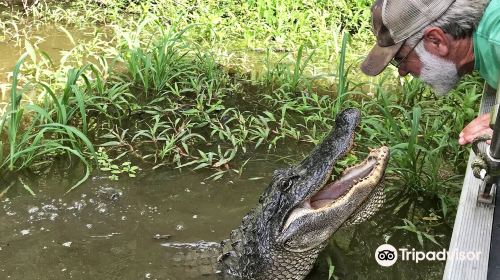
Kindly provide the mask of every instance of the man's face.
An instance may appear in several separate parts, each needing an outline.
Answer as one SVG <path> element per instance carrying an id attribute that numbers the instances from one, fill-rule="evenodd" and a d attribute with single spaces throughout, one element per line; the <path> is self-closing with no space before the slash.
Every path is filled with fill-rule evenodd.
<path id="1" fill-rule="evenodd" d="M 414 52 L 409 46 L 404 46 L 396 56 L 399 57 L 406 57 L 399 67 L 398 71 L 401 76 L 409 74 L 419 78 L 434 89 L 437 94 L 442 96 L 446 94 L 454 88 L 459 81 L 460 78 L 456 66 L 453 62 L 444 59 L 427 51 L 424 46 L 423 42 L 421 42 L 415 47 Z"/>

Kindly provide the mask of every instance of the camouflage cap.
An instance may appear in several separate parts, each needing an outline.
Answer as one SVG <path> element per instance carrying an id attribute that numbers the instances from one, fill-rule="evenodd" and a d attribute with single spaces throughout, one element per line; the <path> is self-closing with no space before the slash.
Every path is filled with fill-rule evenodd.
<path id="1" fill-rule="evenodd" d="M 382 72 L 401 48 L 407 39 L 442 16 L 456 0 L 377 0 L 372 7 L 372 24 L 373 32 L 376 37 L 377 42 L 361 65 L 361 69 L 366 75 L 375 76 Z"/>

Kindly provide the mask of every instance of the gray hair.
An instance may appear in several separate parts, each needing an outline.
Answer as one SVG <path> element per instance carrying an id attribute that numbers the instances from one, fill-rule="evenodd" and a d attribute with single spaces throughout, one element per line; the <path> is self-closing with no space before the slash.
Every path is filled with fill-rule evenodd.
<path id="1" fill-rule="evenodd" d="M 407 39 L 407 45 L 413 46 L 420 40 L 426 28 L 431 26 L 441 28 L 446 33 L 451 35 L 455 39 L 459 39 L 471 37 L 477 26 L 489 1 L 487 0 L 456 0 L 442 16 L 418 32 Z"/>

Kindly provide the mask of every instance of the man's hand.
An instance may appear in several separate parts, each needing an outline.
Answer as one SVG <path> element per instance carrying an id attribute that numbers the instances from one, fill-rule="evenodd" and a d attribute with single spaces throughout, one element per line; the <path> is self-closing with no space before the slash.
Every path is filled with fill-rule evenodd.
<path id="1" fill-rule="evenodd" d="M 462 131 L 459 135 L 459 141 L 458 141 L 460 145 L 464 145 L 470 143 L 477 137 L 485 135 L 492 135 L 493 131 L 489 126 L 490 120 L 490 113 L 479 116 L 468 124 Z"/>

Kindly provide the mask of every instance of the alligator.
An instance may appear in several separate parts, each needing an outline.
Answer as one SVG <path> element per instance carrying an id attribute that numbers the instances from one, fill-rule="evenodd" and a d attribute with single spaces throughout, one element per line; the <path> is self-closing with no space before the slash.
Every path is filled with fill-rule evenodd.
<path id="1" fill-rule="evenodd" d="M 334 128 L 316 148 L 303 160 L 297 165 L 275 171 L 267 188 L 259 198 L 258 205 L 243 218 L 240 226 L 231 232 L 229 239 L 219 242 L 202 242 L 195 244 L 184 244 L 164 243 L 164 247 L 177 248 L 195 248 L 217 258 L 208 257 L 208 261 L 213 263 L 212 267 L 218 275 L 218 279 L 255 279 L 260 280 L 283 279 L 304 279 L 312 268 L 320 252 L 327 244 L 330 237 L 341 227 L 359 223 L 369 218 L 383 205 L 384 191 L 382 183 L 389 156 L 389 149 L 384 146 L 370 151 L 366 159 L 361 163 L 345 169 L 337 180 L 332 182 L 331 178 L 336 162 L 350 151 L 360 118 L 360 112 L 355 109 L 345 109 L 337 115 Z M 199 261 L 205 258 L 195 253 L 190 257 Z"/>

